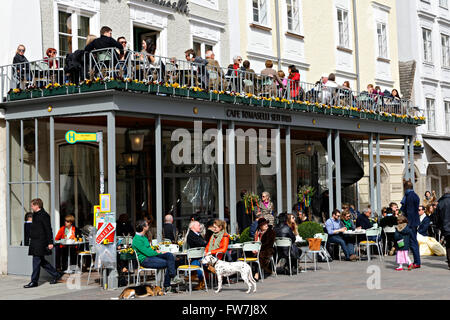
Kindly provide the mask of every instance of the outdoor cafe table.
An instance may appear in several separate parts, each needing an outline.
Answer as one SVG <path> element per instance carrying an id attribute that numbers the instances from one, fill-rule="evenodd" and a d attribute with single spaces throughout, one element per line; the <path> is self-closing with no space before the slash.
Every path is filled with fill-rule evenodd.
<path id="1" fill-rule="evenodd" d="M 73 241 L 67 242 L 67 240 L 58 240 L 60 241 L 55 241 L 55 244 L 63 245 L 68 247 L 68 263 L 67 270 L 64 271 L 64 273 L 70 274 L 75 272 L 75 271 L 70 269 L 70 257 L 71 247 L 81 245 L 83 245 L 87 242 L 83 241 L 79 242 L 77 241 Z"/>
<path id="2" fill-rule="evenodd" d="M 358 235 L 364 235 L 366 234 L 366 230 L 362 229 L 358 230 L 354 230 L 356 231 L 348 230 L 343 233 L 344 235 L 348 235 L 355 236 L 355 249 L 356 249 L 358 241 Z"/>
<path id="3" fill-rule="evenodd" d="M 228 250 L 236 250 L 237 256 L 238 259 L 240 256 L 240 252 L 241 252 L 243 248 L 243 244 L 241 243 L 236 243 L 232 244 L 229 244 L 228 246 Z"/>

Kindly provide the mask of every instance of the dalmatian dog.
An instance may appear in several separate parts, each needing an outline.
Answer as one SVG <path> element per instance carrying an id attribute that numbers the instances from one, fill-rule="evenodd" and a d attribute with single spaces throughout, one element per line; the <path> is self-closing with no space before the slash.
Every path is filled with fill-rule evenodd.
<path id="1" fill-rule="evenodd" d="M 251 268 L 248 263 L 242 262 L 229 262 L 223 261 L 212 255 L 206 255 L 202 260 L 202 264 L 207 264 L 211 266 L 215 269 L 217 275 L 218 281 L 218 287 L 215 293 L 219 293 L 222 289 L 222 285 L 223 277 L 231 276 L 239 272 L 243 280 L 247 285 L 249 289 L 245 293 L 250 293 L 252 284 L 254 288 L 253 292 L 256 292 L 256 282 L 253 277 Z"/>

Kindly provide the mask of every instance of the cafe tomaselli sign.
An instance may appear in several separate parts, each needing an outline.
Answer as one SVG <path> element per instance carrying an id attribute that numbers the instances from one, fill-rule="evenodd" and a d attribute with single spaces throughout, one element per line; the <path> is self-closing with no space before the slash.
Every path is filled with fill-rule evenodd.
<path id="1" fill-rule="evenodd" d="M 268 121 L 272 122 L 291 123 L 293 118 L 289 115 L 260 111 L 255 111 L 236 109 L 226 109 L 226 117 L 229 118 L 244 120 L 254 120 L 264 122 L 268 122 Z"/>

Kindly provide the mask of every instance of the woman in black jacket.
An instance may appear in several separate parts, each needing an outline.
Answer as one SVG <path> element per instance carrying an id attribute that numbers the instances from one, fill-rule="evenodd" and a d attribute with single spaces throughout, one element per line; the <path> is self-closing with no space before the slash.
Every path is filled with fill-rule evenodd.
<path id="1" fill-rule="evenodd" d="M 258 228 L 255 234 L 254 241 L 258 241 L 261 242 L 261 246 L 259 254 L 259 260 L 261 268 L 264 273 L 264 278 L 272 273 L 272 269 L 270 268 L 271 258 L 274 253 L 274 247 L 273 247 L 275 240 L 276 235 L 271 226 L 269 226 L 268 222 L 265 218 L 258 219 Z M 255 275 L 255 279 L 258 280 L 260 275 L 257 272 Z"/>
<path id="2" fill-rule="evenodd" d="M 15 76 L 18 81 L 17 84 L 16 88 L 20 88 L 21 82 L 27 81 L 31 81 L 29 63 L 27 59 L 24 54 L 26 49 L 24 45 L 20 44 L 17 49 L 15 55 L 13 59 L 13 64 L 15 65 L 13 68 L 13 72 L 14 70 L 16 74 Z M 25 87 L 24 85 L 23 88 Z"/>

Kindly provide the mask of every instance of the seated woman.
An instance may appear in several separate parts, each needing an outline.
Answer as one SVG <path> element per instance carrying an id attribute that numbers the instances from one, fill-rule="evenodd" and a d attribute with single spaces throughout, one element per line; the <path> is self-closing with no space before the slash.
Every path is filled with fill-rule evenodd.
<path id="1" fill-rule="evenodd" d="M 226 253 L 228 248 L 230 237 L 225 231 L 226 229 L 226 222 L 222 220 L 216 219 L 213 224 L 212 227 L 213 232 L 205 249 L 205 255 L 210 254 L 217 256 L 217 258 L 222 259 L 224 254 Z"/>
<path id="2" fill-rule="evenodd" d="M 46 50 L 46 57 L 44 57 L 44 61 L 48 64 L 50 69 L 58 69 L 59 67 L 59 62 L 57 58 L 56 59 L 57 50 L 53 48 L 50 48 Z"/>
<path id="3" fill-rule="evenodd" d="M 264 271 L 264 278 L 265 278 L 272 273 L 272 269 L 270 267 L 270 260 L 274 253 L 274 244 L 276 235 L 272 227 L 273 226 L 269 226 L 267 219 L 262 218 L 258 220 L 258 228 L 256 232 L 253 240 L 261 242 L 261 246 L 259 256 L 259 260 L 261 267 L 263 273 Z M 255 280 L 259 280 L 260 275 L 257 271 L 254 275 Z M 253 265 L 256 267 L 256 264 Z"/>
<path id="4" fill-rule="evenodd" d="M 75 218 L 72 214 L 65 215 L 64 225 L 60 228 L 55 238 L 56 241 L 63 240 L 75 240 L 79 237 L 79 233 L 78 229 L 74 226 Z M 70 262 L 73 263 L 76 259 L 76 248 L 69 250 L 69 246 L 61 245 L 59 246 L 55 246 L 56 250 L 55 249 L 56 257 L 56 268 L 58 271 L 67 269 L 67 261 L 69 252 L 70 250 Z M 62 258 L 62 263 L 60 262 Z"/>

